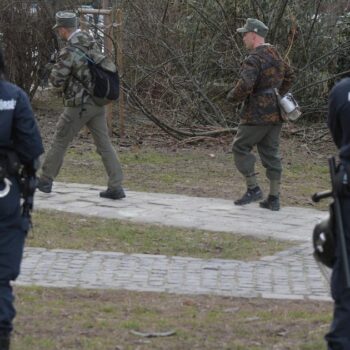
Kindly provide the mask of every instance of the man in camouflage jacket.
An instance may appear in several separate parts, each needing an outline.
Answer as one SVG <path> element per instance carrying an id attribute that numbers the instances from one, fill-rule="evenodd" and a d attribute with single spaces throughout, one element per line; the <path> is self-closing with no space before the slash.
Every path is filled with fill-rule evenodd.
<path id="1" fill-rule="evenodd" d="M 60 51 L 57 61 L 51 68 L 49 79 L 54 88 L 63 95 L 64 110 L 59 119 L 53 142 L 47 154 L 42 167 L 42 174 L 39 180 L 38 189 L 47 193 L 51 193 L 53 180 L 58 174 L 63 162 L 64 155 L 69 144 L 83 126 L 87 126 L 91 133 L 98 152 L 101 156 L 105 168 L 108 175 L 108 186 L 106 191 L 100 192 L 101 197 L 113 199 L 120 199 L 126 197 L 122 185 L 123 174 L 119 160 L 109 138 L 104 107 L 97 105 L 90 94 L 92 83 L 86 53 L 96 60 L 102 55 L 97 45 L 89 34 L 77 29 L 77 16 L 71 12 L 57 12 L 56 17 L 56 24 L 54 28 L 61 39 L 66 42 L 66 46 Z"/>
<path id="2" fill-rule="evenodd" d="M 237 205 L 244 205 L 262 199 L 263 195 L 256 178 L 255 169 L 255 157 L 251 152 L 253 147 L 256 146 L 263 165 L 266 170 L 266 175 L 270 182 L 270 189 L 269 196 L 260 203 L 260 207 L 275 210 L 280 210 L 279 194 L 282 168 L 279 153 L 279 139 L 283 120 L 277 102 L 277 97 L 274 89 L 278 90 L 281 95 L 285 94 L 291 86 L 294 77 L 291 68 L 285 63 L 276 49 L 271 45 L 264 42 L 268 29 L 265 24 L 256 19 L 248 18 L 244 27 L 236 30 L 243 34 L 244 45 L 250 52 L 249 56 L 243 61 L 238 82 L 228 95 L 227 99 L 235 103 L 244 102 L 244 107 L 240 119 L 240 123 L 233 144 L 234 161 L 237 168 L 246 179 L 247 191 L 242 197 L 234 202 Z"/>

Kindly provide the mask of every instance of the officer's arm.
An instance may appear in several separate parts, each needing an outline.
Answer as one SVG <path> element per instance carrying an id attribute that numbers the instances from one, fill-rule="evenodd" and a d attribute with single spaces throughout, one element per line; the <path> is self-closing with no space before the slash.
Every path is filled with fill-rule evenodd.
<path id="1" fill-rule="evenodd" d="M 328 108 L 327 123 L 331 133 L 334 142 L 337 146 L 339 148 L 341 147 L 342 135 L 342 128 L 340 124 L 340 119 L 339 121 L 340 115 L 339 111 L 340 107 L 339 94 L 337 87 L 336 87 L 331 90 L 331 91 L 329 95 Z"/>
<path id="2" fill-rule="evenodd" d="M 14 112 L 13 127 L 13 147 L 23 164 L 30 164 L 44 152 L 41 136 L 27 95 L 21 90 L 19 90 Z"/>
<path id="3" fill-rule="evenodd" d="M 59 91 L 64 91 L 66 83 L 69 78 L 71 74 L 71 70 L 73 62 L 73 57 L 72 52 L 66 48 L 62 49 L 58 57 L 57 62 L 53 66 L 50 74 L 49 79 L 52 85 Z"/>
<path id="4" fill-rule="evenodd" d="M 342 162 L 348 166 L 348 172 L 350 169 L 350 125 L 349 121 L 350 111 L 350 80 L 346 79 L 336 87 L 330 95 L 330 109 L 329 113 L 337 113 L 333 116 L 333 114 L 330 114 L 329 117 L 334 117 L 330 120 L 329 123 L 329 127 L 332 133 L 333 138 L 339 149 L 339 157 Z"/>
<path id="5" fill-rule="evenodd" d="M 240 73 L 239 79 L 234 88 L 227 94 L 227 99 L 232 102 L 240 102 L 245 100 L 252 92 L 258 78 L 260 69 L 259 64 L 253 56 L 249 56 L 243 63 Z"/>

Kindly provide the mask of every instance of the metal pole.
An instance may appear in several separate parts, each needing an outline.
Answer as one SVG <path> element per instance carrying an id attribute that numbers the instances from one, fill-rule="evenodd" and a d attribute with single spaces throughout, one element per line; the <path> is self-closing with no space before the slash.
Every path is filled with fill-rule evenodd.
<path id="1" fill-rule="evenodd" d="M 117 61 L 118 71 L 121 78 L 124 72 L 123 59 L 123 14 L 121 9 L 117 9 L 115 13 L 116 23 L 117 24 L 115 37 L 117 49 L 116 55 Z M 119 125 L 119 129 L 120 137 L 122 140 L 125 136 L 125 96 L 124 91 L 122 85 L 122 81 L 120 81 L 120 91 L 118 103 Z"/>
<path id="2" fill-rule="evenodd" d="M 78 9 L 78 10 L 82 16 L 84 18 L 79 22 L 80 26 L 80 29 L 88 32 L 89 29 L 85 21 L 84 14 L 87 14 L 87 12 L 81 12 L 80 10 L 82 9 Z M 84 126 L 83 130 L 81 131 L 86 139 L 89 135 L 89 130 L 87 126 Z"/>
<path id="3" fill-rule="evenodd" d="M 105 32 L 104 39 L 104 47 L 105 51 L 104 54 L 111 54 L 113 46 L 112 39 L 111 41 L 112 23 L 112 12 L 109 13 L 111 14 L 105 14 L 104 17 L 104 23 L 105 29 L 104 34 Z M 111 103 L 106 106 L 107 123 L 109 131 L 109 135 L 112 136 L 113 130 L 113 104 Z M 103 10 L 107 10 L 109 5 L 109 0 L 102 0 L 102 8 Z"/>

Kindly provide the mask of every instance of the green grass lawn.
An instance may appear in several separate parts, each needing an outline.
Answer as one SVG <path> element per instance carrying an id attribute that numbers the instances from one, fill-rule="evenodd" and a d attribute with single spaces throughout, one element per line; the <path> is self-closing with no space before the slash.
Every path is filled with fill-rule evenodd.
<path id="1" fill-rule="evenodd" d="M 56 349 L 85 350 L 177 350 L 181 349 L 186 350 L 270 350 L 274 349 L 293 350 L 326 350 L 323 335 L 328 330 L 331 317 L 331 303 L 265 300 L 253 299 L 239 299 L 205 296 L 187 296 L 152 293 L 143 293 L 120 291 L 97 291 L 91 290 L 30 288 L 16 287 L 18 313 L 15 325 L 16 330 L 13 341 L 13 350 L 52 350 Z M 167 337 L 146 338 L 133 334 L 132 330 L 144 333 L 175 331 L 174 335 Z"/>
<path id="2" fill-rule="evenodd" d="M 245 190 L 245 185 L 242 177 L 234 167 L 232 154 L 220 149 L 215 151 L 202 149 L 180 149 L 173 151 L 145 147 L 133 149 L 122 149 L 119 154 L 124 173 L 124 186 L 130 190 L 150 192 L 172 193 L 203 197 L 223 198 L 232 200 L 242 195 Z M 306 158 L 299 154 L 285 150 L 283 162 L 284 169 L 282 178 L 281 193 L 282 206 L 303 206 L 327 209 L 327 201 L 317 204 L 312 203 L 311 196 L 314 192 L 328 189 L 330 185 L 326 159 Z M 63 166 L 56 181 L 84 183 L 100 185 L 106 185 L 107 177 L 99 155 L 95 152 L 94 147 L 91 145 L 82 149 L 76 146 L 70 148 L 65 158 Z M 269 187 L 265 175 L 265 170 L 258 160 L 256 171 L 263 191 L 267 196 Z"/>
<path id="3" fill-rule="evenodd" d="M 114 251 L 129 253 L 158 254 L 172 256 L 188 256 L 202 258 L 213 258 L 246 260 L 257 259 L 263 256 L 270 255 L 295 245 L 295 243 L 268 239 L 259 239 L 221 232 L 211 232 L 189 229 L 183 229 L 154 225 L 135 224 L 116 220 L 88 217 L 59 212 L 40 210 L 33 214 L 34 229 L 29 235 L 27 246 L 40 247 L 51 249 L 59 248 L 87 250 Z"/>

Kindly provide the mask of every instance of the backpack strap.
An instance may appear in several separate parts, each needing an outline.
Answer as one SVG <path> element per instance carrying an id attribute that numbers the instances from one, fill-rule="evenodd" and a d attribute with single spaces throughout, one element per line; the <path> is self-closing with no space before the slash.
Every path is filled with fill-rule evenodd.
<path id="1" fill-rule="evenodd" d="M 86 58 L 88 65 L 91 64 L 96 64 L 92 58 L 87 54 L 86 50 L 85 50 L 81 47 L 77 45 L 71 45 L 67 48 L 69 49 L 71 48 L 75 49 L 78 49 L 80 52 L 82 57 Z M 72 72 L 72 77 L 78 81 L 80 82 L 84 89 L 81 100 L 82 103 L 81 104 L 83 107 L 83 101 L 85 96 L 88 95 L 92 96 L 92 94 L 91 92 L 83 81 L 77 76 Z M 82 110 L 81 108 L 80 115 L 81 116 L 82 114 Z M 73 52 L 72 50 L 69 51 Z"/>
<path id="2" fill-rule="evenodd" d="M 86 58 L 86 60 L 92 64 L 96 64 L 96 62 L 91 58 L 89 54 L 88 54 L 86 49 L 80 46 L 76 45 L 70 45 L 69 48 L 78 49 L 82 54 L 81 56 Z"/>

